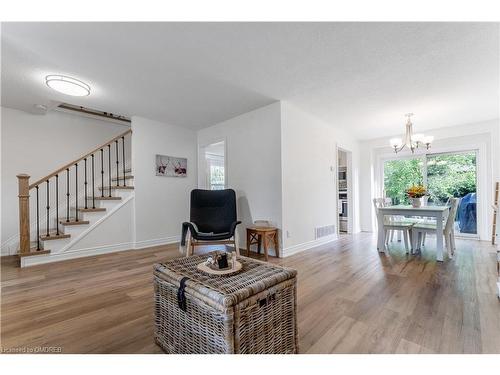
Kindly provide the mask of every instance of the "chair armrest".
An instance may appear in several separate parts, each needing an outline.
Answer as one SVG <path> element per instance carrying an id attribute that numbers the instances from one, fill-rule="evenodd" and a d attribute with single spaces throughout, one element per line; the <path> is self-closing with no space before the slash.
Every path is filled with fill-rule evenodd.
<path id="1" fill-rule="evenodd" d="M 181 242 L 181 246 L 185 246 L 187 232 L 188 230 L 192 233 L 198 233 L 198 229 L 195 223 L 189 222 L 184 222 L 182 223 Z"/>
<path id="2" fill-rule="evenodd" d="M 241 224 L 243 222 L 239 221 L 236 221 L 231 224 L 230 231 L 231 235 L 234 235 L 237 225 Z"/>

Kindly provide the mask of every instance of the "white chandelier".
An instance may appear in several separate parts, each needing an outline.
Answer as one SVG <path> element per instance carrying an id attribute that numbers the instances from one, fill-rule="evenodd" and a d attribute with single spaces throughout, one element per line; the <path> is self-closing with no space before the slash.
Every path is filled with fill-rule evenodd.
<path id="1" fill-rule="evenodd" d="M 412 153 L 421 145 L 425 145 L 428 150 L 432 142 L 433 142 L 434 138 L 433 136 L 426 136 L 420 133 L 413 134 L 413 125 L 410 118 L 413 116 L 413 113 L 409 113 L 405 115 L 407 118 L 406 127 L 406 131 L 405 136 L 403 141 L 401 138 L 393 138 L 389 141 L 391 146 L 396 153 L 400 152 L 405 146 L 409 148 Z"/>

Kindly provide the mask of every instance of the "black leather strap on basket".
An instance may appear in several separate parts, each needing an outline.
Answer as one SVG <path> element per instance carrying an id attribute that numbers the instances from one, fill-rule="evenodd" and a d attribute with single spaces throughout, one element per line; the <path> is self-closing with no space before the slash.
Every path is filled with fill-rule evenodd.
<path id="1" fill-rule="evenodd" d="M 187 305 L 186 307 L 185 288 L 185 284 L 189 278 L 187 277 L 183 277 L 180 282 L 180 285 L 177 294 L 178 305 L 181 310 L 186 311 Z"/>

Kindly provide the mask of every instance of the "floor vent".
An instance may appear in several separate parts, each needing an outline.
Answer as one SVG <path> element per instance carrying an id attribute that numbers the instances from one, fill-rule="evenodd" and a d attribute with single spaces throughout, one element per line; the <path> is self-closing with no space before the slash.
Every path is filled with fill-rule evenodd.
<path id="1" fill-rule="evenodd" d="M 328 225 L 326 226 L 320 227 L 316 227 L 315 230 L 315 239 L 317 239 L 335 234 L 335 226 L 333 225 Z"/>

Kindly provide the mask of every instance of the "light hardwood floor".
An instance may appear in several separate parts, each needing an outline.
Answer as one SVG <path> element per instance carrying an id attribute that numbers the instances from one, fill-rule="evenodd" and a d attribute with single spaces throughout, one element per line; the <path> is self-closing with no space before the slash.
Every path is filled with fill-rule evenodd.
<path id="1" fill-rule="evenodd" d="M 339 240 L 319 248 L 306 251 L 284 259 L 271 258 L 271 261 L 298 269 L 298 320 L 300 353 L 500 353 L 500 304 L 494 290 L 496 277 L 494 248 L 486 242 L 459 239 L 455 259 L 438 264 L 431 249 L 434 241 L 429 238 L 428 247 L 420 256 L 407 256 L 400 243 L 392 245 L 389 255 L 379 254 L 375 249 L 375 238 L 370 234 L 342 235 Z M 60 347 L 63 353 L 158 353 L 162 351 L 153 343 L 152 264 L 180 255 L 174 245 L 80 259 L 22 269 L 16 268 L 13 257 L 2 258 L 1 274 L 1 348 L 40 347 Z"/>

